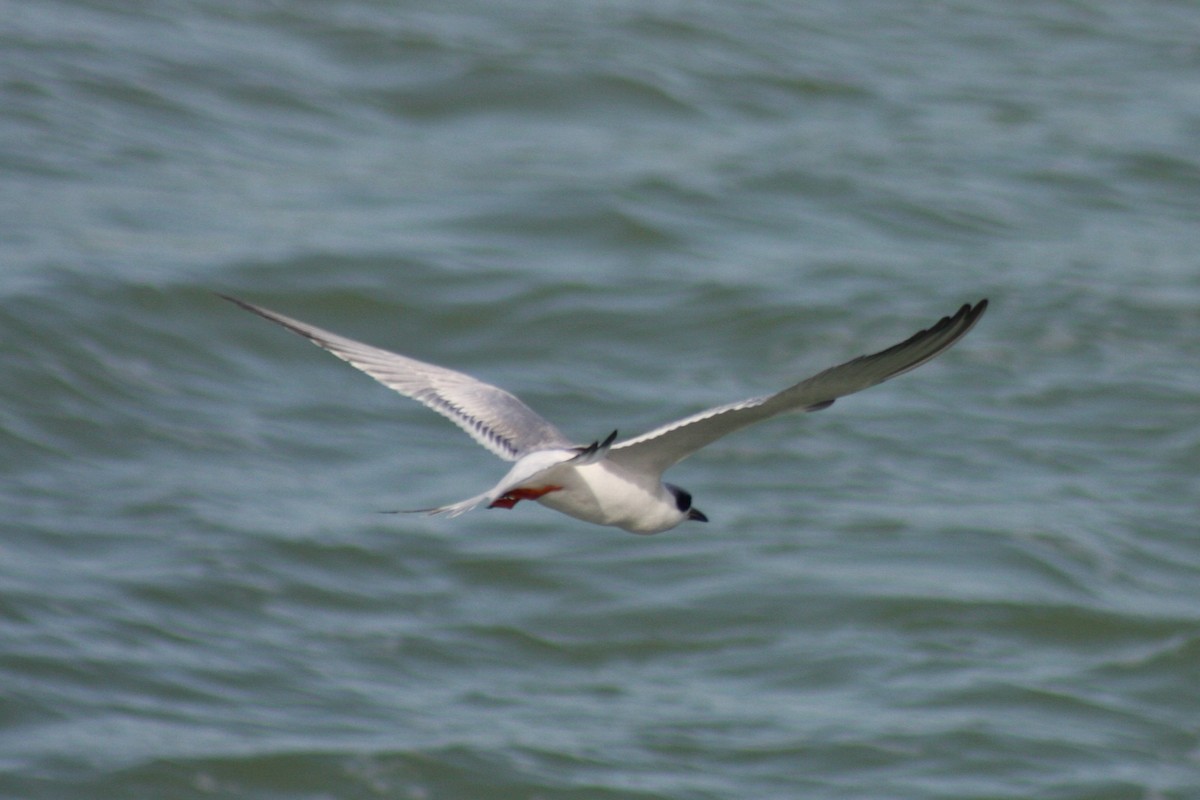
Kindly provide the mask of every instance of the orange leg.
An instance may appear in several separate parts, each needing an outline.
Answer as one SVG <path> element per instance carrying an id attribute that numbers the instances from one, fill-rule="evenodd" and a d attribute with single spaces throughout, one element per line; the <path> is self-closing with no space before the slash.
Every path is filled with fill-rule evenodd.
<path id="1" fill-rule="evenodd" d="M 561 490 L 562 486 L 552 485 L 541 487 L 526 487 L 518 488 L 506 493 L 491 503 L 488 508 L 499 508 L 512 509 L 520 500 L 535 500 L 551 492 Z"/>

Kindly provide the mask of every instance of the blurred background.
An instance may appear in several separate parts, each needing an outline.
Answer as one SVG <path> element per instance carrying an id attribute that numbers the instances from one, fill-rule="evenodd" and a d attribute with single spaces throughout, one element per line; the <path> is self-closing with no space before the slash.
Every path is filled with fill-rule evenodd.
<path id="1" fill-rule="evenodd" d="M 1200 421 L 1200 6 L 1190 2 L 816 2 L 232 0 L 0 2 L 0 795 L 16 798 L 838 798 L 1195 798 L 1200 790 Z M 710 405 L 776 390 L 818 369 L 890 345 L 985 295 L 992 309 L 960 346 L 927 367 L 814 414 L 779 419 L 721 441 L 669 473 L 713 520 L 649 538 L 588 526 L 531 504 L 448 520 L 377 513 L 455 501 L 488 487 L 506 468 L 447 423 L 296 338 L 214 297 L 232 293 L 344 334 L 477 375 L 517 393 L 579 441 L 637 432 Z"/>

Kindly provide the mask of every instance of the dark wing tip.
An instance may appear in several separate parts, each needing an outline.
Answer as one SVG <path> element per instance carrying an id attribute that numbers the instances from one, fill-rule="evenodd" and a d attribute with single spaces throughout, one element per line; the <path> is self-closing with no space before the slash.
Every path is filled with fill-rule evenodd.
<path id="1" fill-rule="evenodd" d="M 234 296 L 218 292 L 213 293 L 218 297 L 236 305 L 243 309 L 269 320 L 278 323 L 279 321 L 268 314 L 267 310 Z"/>
<path id="2" fill-rule="evenodd" d="M 909 356 L 893 366 L 890 371 L 875 376 L 870 382 L 842 393 L 853 393 L 910 371 L 935 358 L 959 341 L 973 328 L 987 308 L 989 301 L 985 298 L 972 305 L 968 303 L 961 306 L 953 315 L 945 316 L 926 329 L 921 330 L 899 343 L 876 353 L 862 356 L 827 370 L 802 383 L 819 380 L 848 367 L 881 362 L 901 354 Z M 828 398 L 809 405 L 803 410 L 814 411 L 827 407 Z"/>
<path id="3" fill-rule="evenodd" d="M 989 302 L 987 298 L 983 298 L 973 306 L 969 303 L 962 306 L 954 316 L 947 321 L 947 325 L 952 326 L 958 325 L 961 329 L 956 338 L 960 338 L 972 329 L 988 308 Z"/>
<path id="4" fill-rule="evenodd" d="M 969 302 L 964 304 L 952 315 L 943 317 L 936 323 L 928 329 L 919 332 L 911 338 L 915 339 L 929 334 L 938 333 L 946 329 L 963 323 L 964 333 L 974 325 L 986 310 L 988 306 L 988 299 L 983 298 L 972 306 Z"/>
<path id="5" fill-rule="evenodd" d="M 298 326 L 298 322 L 278 313 L 233 296 L 218 292 L 214 292 L 217 296 L 282 327 L 308 339 L 322 347 L 326 347 L 327 340 L 314 325 L 312 330 Z"/>
<path id="6" fill-rule="evenodd" d="M 257 312 L 257 307 L 248 302 L 234 296 L 220 292 L 213 292 L 218 297 L 248 310 Z"/>
<path id="7" fill-rule="evenodd" d="M 952 321 L 965 320 L 968 328 L 974 325 L 987 309 L 989 302 L 987 298 L 983 298 L 977 302 L 974 306 L 968 303 L 963 305 L 954 316 Z"/>
<path id="8" fill-rule="evenodd" d="M 973 306 L 968 303 L 964 304 L 952 315 L 943 317 L 927 329 L 919 331 L 904 341 L 876 355 L 884 355 L 898 351 L 922 340 L 928 340 L 941 334 L 950 329 L 954 329 L 953 337 L 928 358 L 938 354 L 959 340 L 974 327 L 988 307 L 988 300 L 984 297 Z M 923 361 L 911 366 L 916 366 Z"/>

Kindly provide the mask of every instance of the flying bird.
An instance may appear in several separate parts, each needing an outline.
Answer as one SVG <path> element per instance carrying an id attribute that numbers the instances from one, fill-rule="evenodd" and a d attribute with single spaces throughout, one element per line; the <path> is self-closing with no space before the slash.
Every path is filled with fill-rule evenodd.
<path id="1" fill-rule="evenodd" d="M 661 479 L 666 470 L 710 443 L 747 426 L 787 412 L 808 412 L 828 408 L 836 400 L 907 372 L 942 354 L 972 329 L 987 308 L 988 300 L 963 305 L 958 311 L 896 345 L 824 370 L 777 393 L 717 406 L 667 424 L 630 439 L 616 441 L 617 431 L 586 446 L 574 442 L 511 393 L 465 374 L 355 341 L 223 293 L 222 298 L 297 333 L 401 394 L 419 402 L 451 420 L 480 445 L 514 465 L 493 488 L 462 501 L 419 511 L 453 517 L 478 507 L 511 508 L 523 500 L 531 500 L 580 520 L 647 535 L 670 530 L 685 521 L 708 521 L 687 491 Z"/>

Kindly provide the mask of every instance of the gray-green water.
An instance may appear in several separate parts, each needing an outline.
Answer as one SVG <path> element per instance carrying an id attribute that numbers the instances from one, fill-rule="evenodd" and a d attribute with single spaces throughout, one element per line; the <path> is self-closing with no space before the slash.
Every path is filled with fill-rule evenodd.
<path id="1" fill-rule="evenodd" d="M 0 2 L 0 796 L 18 798 L 671 798 L 1200 798 L 1200 7 L 1191 2 L 468 2 L 63 2 Z M 967 301 L 992 298 L 984 322 L 946 358 L 818 414 L 778 420 L 723 441 L 671 472 L 713 520 L 648 539 L 584 525 L 530 504 L 443 521 L 375 513 L 456 500 L 489 485 L 505 468 L 446 423 L 301 341 L 213 297 L 231 291 L 319 325 L 477 374 L 513 390 L 580 440 L 637 431 L 715 403 L 774 390 L 811 371 L 903 338 Z"/>

